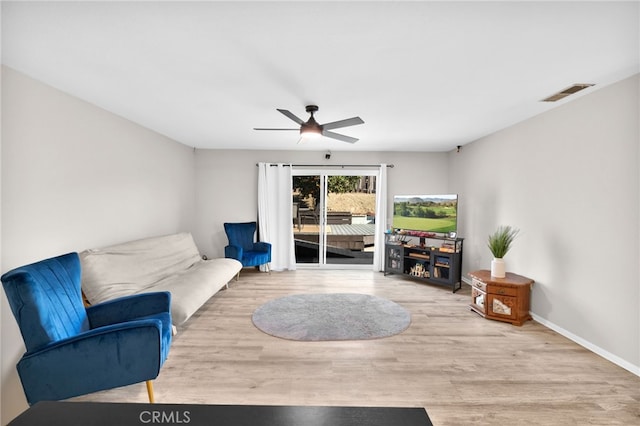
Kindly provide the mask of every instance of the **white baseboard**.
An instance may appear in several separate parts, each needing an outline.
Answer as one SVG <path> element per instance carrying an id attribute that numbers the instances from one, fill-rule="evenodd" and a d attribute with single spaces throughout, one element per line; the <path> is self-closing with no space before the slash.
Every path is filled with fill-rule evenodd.
<path id="1" fill-rule="evenodd" d="M 613 354 L 574 334 L 551 322 L 531 312 L 531 315 L 535 321 L 571 340 L 578 344 L 626 370 L 640 377 L 640 366 L 635 365 Z"/>
<path id="2" fill-rule="evenodd" d="M 640 377 L 640 366 L 631 363 L 601 348 L 582 338 L 543 318 L 533 313 L 531 313 L 532 318 L 537 322 L 546 327 L 571 340 L 583 347 L 602 357 L 639 377 Z M 471 280 L 466 277 L 462 277 L 462 281 L 471 286 Z"/>

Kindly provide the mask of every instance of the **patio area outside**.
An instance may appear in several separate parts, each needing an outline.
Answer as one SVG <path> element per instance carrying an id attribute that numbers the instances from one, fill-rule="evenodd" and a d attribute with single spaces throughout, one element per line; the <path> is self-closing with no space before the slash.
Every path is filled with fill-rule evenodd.
<path id="1" fill-rule="evenodd" d="M 375 194 L 355 192 L 351 193 L 329 193 L 327 203 L 327 223 L 325 227 L 327 238 L 327 263 L 342 263 L 365 264 L 372 263 L 374 246 L 375 224 Z M 303 207 L 298 210 L 299 217 L 294 217 L 293 227 L 296 250 L 296 258 L 299 263 L 316 263 L 318 258 L 320 229 L 320 221 L 314 210 Z M 307 200 L 303 205 L 314 205 L 312 200 Z"/>

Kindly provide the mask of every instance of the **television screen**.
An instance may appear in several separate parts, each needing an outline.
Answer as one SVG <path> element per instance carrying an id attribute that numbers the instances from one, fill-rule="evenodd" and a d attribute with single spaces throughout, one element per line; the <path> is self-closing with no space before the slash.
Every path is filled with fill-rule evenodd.
<path id="1" fill-rule="evenodd" d="M 400 195 L 394 196 L 394 204 L 393 227 L 396 229 L 429 233 L 444 233 L 455 232 L 457 227 L 457 194 L 441 194 L 439 195 Z"/>

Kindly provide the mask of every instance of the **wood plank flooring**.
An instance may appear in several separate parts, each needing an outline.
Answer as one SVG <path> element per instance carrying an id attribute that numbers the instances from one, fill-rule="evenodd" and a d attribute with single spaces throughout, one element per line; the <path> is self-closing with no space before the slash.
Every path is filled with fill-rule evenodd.
<path id="1" fill-rule="evenodd" d="M 424 407 L 435 425 L 640 425 L 640 378 L 533 321 L 529 321 L 521 327 L 483 319 L 469 310 L 470 289 L 466 285 L 454 295 L 448 288 L 415 282 L 403 277 L 367 271 L 341 270 L 324 271 L 302 270 L 267 274 L 245 269 L 229 288 L 218 293 L 183 326 L 175 337 L 169 358 L 154 385 L 157 403 L 377 406 Z M 324 293 L 351 292 L 373 294 L 397 302 L 412 312 L 412 325 L 402 334 L 380 340 L 336 342 L 293 342 L 269 336 L 256 329 L 251 322 L 251 314 L 261 304 L 278 297 L 298 293 Z M 81 401 L 147 402 L 145 384 L 139 384 L 73 399 Z"/>

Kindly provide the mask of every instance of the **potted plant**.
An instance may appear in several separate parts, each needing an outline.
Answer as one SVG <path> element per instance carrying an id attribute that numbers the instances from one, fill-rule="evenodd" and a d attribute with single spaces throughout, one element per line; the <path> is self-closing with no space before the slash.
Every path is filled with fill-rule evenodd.
<path id="1" fill-rule="evenodd" d="M 504 278 L 506 274 L 505 270 L 505 266 L 503 258 L 506 255 L 519 232 L 519 229 L 508 226 L 500 226 L 493 234 L 489 236 L 487 245 L 494 257 L 491 264 L 491 276 L 499 278 Z"/>

